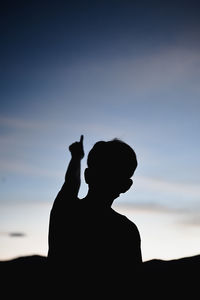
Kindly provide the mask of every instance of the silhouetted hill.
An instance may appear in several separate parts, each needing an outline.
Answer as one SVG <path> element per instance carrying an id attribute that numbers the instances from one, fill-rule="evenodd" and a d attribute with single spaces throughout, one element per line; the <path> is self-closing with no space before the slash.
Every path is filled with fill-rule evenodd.
<path id="1" fill-rule="evenodd" d="M 140 279 L 141 284 L 140 288 L 142 293 L 146 296 L 153 296 L 162 299 L 164 295 L 170 297 L 174 295 L 185 296 L 189 294 L 190 298 L 198 292 L 198 287 L 200 264 L 200 255 L 194 256 L 171 260 L 159 260 L 155 259 L 147 261 L 143 263 L 143 268 Z M 41 294 L 41 287 L 48 286 L 49 282 L 49 276 L 51 271 L 48 268 L 46 257 L 37 255 L 27 256 L 5 261 L 0 261 L 0 266 L 1 286 L 8 292 L 18 292 L 28 290 L 29 295 L 40 292 Z"/>
<path id="2" fill-rule="evenodd" d="M 32 299 L 39 294 L 39 290 L 42 292 L 41 288 L 46 277 L 46 258 L 42 256 L 36 255 L 31 256 L 20 257 L 13 259 L 4 261 L 0 261 L 0 274 L 1 290 L 2 294 L 4 293 L 8 296 L 4 299 L 9 299 L 14 296 L 15 298 L 20 297 L 19 299 L 23 297 L 29 299 L 32 295 Z"/>
<path id="3" fill-rule="evenodd" d="M 156 292 L 156 296 L 162 298 L 162 295 L 169 297 L 174 300 L 173 296 L 177 295 L 179 300 L 183 296 L 185 300 L 187 295 L 190 299 L 198 293 L 199 288 L 198 288 L 200 264 L 200 255 L 195 256 L 182 258 L 178 259 L 170 260 L 159 260 L 155 259 L 148 261 L 143 264 L 143 276 L 146 286 L 149 290 L 149 293 L 154 295 Z M 156 288 L 159 287 L 159 290 Z"/>

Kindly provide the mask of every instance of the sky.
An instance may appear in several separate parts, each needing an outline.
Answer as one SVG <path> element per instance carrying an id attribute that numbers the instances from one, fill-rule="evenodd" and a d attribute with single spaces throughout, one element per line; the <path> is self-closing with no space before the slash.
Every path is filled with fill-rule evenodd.
<path id="1" fill-rule="evenodd" d="M 79 196 L 84 197 L 88 191 L 83 176 L 87 154 L 96 141 L 120 138 L 134 148 L 138 159 L 138 167 L 135 173 L 133 187 L 125 194 L 120 196 L 113 205 L 116 210 L 130 218 L 137 225 L 141 236 L 143 261 L 154 258 L 169 259 L 200 254 L 200 161 L 199 157 L 200 149 L 199 133 L 200 127 L 200 21 L 199 17 L 200 7 L 199 1 L 119 1 L 57 1 L 11 1 L 3 3 L 0 14 L 1 41 L 0 58 L 0 206 L 0 260 L 31 254 L 47 255 L 48 247 L 48 226 L 50 210 L 57 193 L 62 185 L 66 168 L 70 158 L 68 147 L 84 133 L 85 157 L 82 162 L 82 183 Z"/>

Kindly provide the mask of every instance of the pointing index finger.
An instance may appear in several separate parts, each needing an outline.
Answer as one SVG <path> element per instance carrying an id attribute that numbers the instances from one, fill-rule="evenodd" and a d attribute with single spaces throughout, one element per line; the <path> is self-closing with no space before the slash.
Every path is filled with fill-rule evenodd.
<path id="1" fill-rule="evenodd" d="M 83 144 L 83 140 L 84 136 L 82 134 L 80 138 L 80 143 Z"/>

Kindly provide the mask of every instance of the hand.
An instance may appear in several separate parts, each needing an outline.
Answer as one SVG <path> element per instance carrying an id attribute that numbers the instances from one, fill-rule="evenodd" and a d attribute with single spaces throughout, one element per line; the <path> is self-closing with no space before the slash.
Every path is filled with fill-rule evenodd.
<path id="1" fill-rule="evenodd" d="M 69 147 L 69 151 L 70 151 L 73 158 L 75 158 L 82 159 L 84 156 L 83 140 L 84 137 L 85 136 L 81 135 L 80 140 L 79 142 L 76 142 L 70 145 Z"/>

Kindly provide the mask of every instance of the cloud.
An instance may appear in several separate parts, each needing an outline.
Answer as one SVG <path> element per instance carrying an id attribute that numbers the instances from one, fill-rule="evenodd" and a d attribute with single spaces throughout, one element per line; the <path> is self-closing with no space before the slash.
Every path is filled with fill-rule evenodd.
<path id="1" fill-rule="evenodd" d="M 42 122 L 38 122 L 31 120 L 26 120 L 21 118 L 11 117 L 0 116 L 0 125 L 8 128 L 29 129 L 40 129 L 44 124 L 40 123 Z"/>
<path id="2" fill-rule="evenodd" d="M 104 57 L 100 60 L 93 61 L 91 60 L 87 60 L 73 66 L 73 70 L 69 70 L 82 82 L 84 87 L 87 86 L 87 82 L 91 84 L 91 79 L 95 83 L 98 78 L 101 83 L 100 87 L 103 83 L 103 91 L 105 91 L 105 98 L 101 100 L 107 102 L 108 98 L 106 95 L 110 95 L 111 102 L 121 102 L 121 98 L 124 94 L 123 101 L 123 105 L 130 101 L 130 96 L 132 94 L 131 101 L 137 102 L 137 98 L 132 99 L 136 94 L 141 102 L 141 95 L 145 96 L 144 100 L 148 101 L 150 95 L 162 90 L 166 92 L 170 89 L 184 88 L 183 82 L 188 83 L 188 79 L 193 88 L 195 83 L 196 83 L 195 87 L 200 91 L 198 81 L 193 80 L 198 74 L 198 68 L 196 67 L 200 61 L 200 56 L 198 48 L 183 46 L 182 41 L 178 41 L 176 44 L 168 46 L 169 47 L 163 46 L 148 52 L 141 52 L 141 54 L 117 57 L 114 57 L 108 61 Z M 90 92 L 93 88 L 95 93 L 99 86 L 90 84 Z M 66 72 L 70 72 L 63 69 L 61 77 L 66 78 L 64 74 Z M 121 96 L 112 99 L 113 94 Z M 85 76 L 85 70 L 87 70 L 87 76 Z M 192 99 L 187 100 L 191 103 Z M 176 101 L 173 97 L 173 102 Z M 102 89 L 100 93 L 102 96 Z M 158 98 L 160 102 L 162 99 Z"/>
<path id="3" fill-rule="evenodd" d="M 13 238 L 15 237 L 18 238 L 26 237 L 27 235 L 23 232 L 15 231 L 11 231 L 13 232 L 0 232 L 0 236 L 7 236 Z"/>
<path id="4" fill-rule="evenodd" d="M 138 175 L 136 179 L 135 178 L 138 189 L 139 188 L 151 190 L 156 190 L 162 192 L 169 192 L 173 194 L 183 195 L 189 198 L 193 197 L 200 198 L 200 185 L 192 183 L 182 182 L 171 181 L 167 179 L 163 179 L 152 177 L 140 176 Z"/>
<path id="5" fill-rule="evenodd" d="M 168 205 L 163 205 L 159 203 L 153 202 L 147 202 L 141 203 L 137 202 L 133 203 L 127 202 L 123 202 L 119 203 L 115 203 L 113 207 L 120 213 L 125 214 L 129 213 L 130 214 L 134 214 L 137 212 L 141 213 L 156 214 L 165 214 L 172 215 L 175 217 L 174 221 L 176 225 L 185 227 L 189 228 L 190 227 L 200 227 L 200 206 L 198 205 L 194 205 L 190 207 L 175 207 Z"/>
<path id="6" fill-rule="evenodd" d="M 153 202 L 142 202 L 144 203 L 135 202 L 133 203 L 127 202 L 116 203 L 115 206 L 118 209 L 122 211 L 126 211 L 131 212 L 131 211 L 135 212 L 137 211 L 141 212 L 156 213 L 181 213 L 181 214 L 186 212 L 186 209 L 184 208 L 176 208 L 171 206 L 163 205 L 159 203 Z"/>
<path id="7" fill-rule="evenodd" d="M 193 227 L 199 227 L 200 225 L 200 212 L 198 213 L 196 213 L 192 215 L 190 215 L 186 217 L 182 220 L 181 221 L 181 225 L 188 227 L 188 226 Z"/>
<path id="8" fill-rule="evenodd" d="M 200 59 L 199 51 L 195 49 L 188 49 L 181 46 L 172 46 L 174 47 L 162 48 L 157 52 L 147 55 L 143 58 L 139 59 L 136 65 L 136 69 L 132 68 L 132 70 L 135 70 L 137 74 L 137 81 L 136 86 L 144 88 L 148 90 L 148 92 L 152 90 L 152 88 L 160 89 L 164 89 L 169 88 L 169 86 L 177 88 L 177 83 L 180 83 L 186 80 L 198 72 L 196 68 L 196 64 L 199 63 Z M 138 86 L 139 82 L 141 84 Z"/>
<path id="9" fill-rule="evenodd" d="M 58 178 L 63 177 L 63 174 L 61 172 L 54 170 L 53 171 L 40 168 L 40 167 L 20 161 L 14 160 L 10 161 L 6 160 L 0 160 L 1 170 L 1 172 L 10 172 L 19 174 L 35 176 L 39 176 L 53 178 Z"/>
<path id="10" fill-rule="evenodd" d="M 7 235 L 9 235 L 9 237 L 24 237 L 27 235 L 25 233 L 21 232 L 11 232 Z"/>

